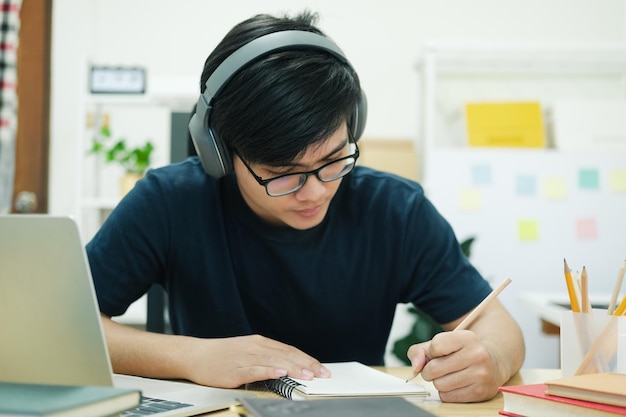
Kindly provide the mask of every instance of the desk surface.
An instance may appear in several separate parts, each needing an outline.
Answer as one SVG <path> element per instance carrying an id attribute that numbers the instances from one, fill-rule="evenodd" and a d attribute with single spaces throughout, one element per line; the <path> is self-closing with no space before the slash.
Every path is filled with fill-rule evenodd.
<path id="1" fill-rule="evenodd" d="M 438 400 L 437 392 L 432 383 L 426 382 L 419 377 L 414 381 L 425 386 L 432 395 L 427 399 L 416 403 L 422 408 L 440 417 L 469 417 L 478 416 L 482 417 L 497 416 L 503 405 L 502 394 L 499 394 L 491 400 L 486 402 L 467 404 L 443 403 Z M 514 376 L 506 385 L 512 385 L 536 383 L 542 382 L 560 377 L 560 369 L 523 369 L 520 373 Z M 387 367 L 379 369 L 401 378 L 406 379 L 412 376 L 410 367 Z M 219 417 L 238 417 L 246 412 L 239 407 L 235 410 L 227 410 L 219 412 L 204 414 L 204 416 Z M 277 397 L 277 395 L 270 393 L 263 393 L 263 397 Z"/>

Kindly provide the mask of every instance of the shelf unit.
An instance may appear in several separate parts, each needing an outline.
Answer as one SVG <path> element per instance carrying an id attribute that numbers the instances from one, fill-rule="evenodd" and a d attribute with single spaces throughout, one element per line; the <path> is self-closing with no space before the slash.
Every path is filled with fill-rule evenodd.
<path id="1" fill-rule="evenodd" d="M 188 88 L 178 91 L 166 91 L 162 88 L 156 92 L 139 95 L 109 94 L 86 94 L 82 99 L 81 107 L 82 111 L 78 133 L 79 141 L 76 158 L 78 162 L 76 170 L 75 203 L 74 215 L 80 228 L 83 241 L 90 240 L 103 219 L 118 203 L 119 195 L 113 191 L 117 188 L 116 180 L 122 173 L 120 168 L 106 165 L 94 155 L 88 155 L 91 139 L 95 135 L 103 114 L 108 113 L 111 119 L 111 129 L 113 138 L 123 137 L 132 142 L 133 138 L 142 141 L 148 138 L 156 142 L 151 167 L 166 165 L 169 161 L 170 113 L 176 111 L 189 112 L 198 96 Z M 172 78 L 174 85 L 180 85 L 176 78 Z"/>
<path id="2" fill-rule="evenodd" d="M 513 84 L 520 82 L 537 82 L 538 86 L 533 97 L 548 102 L 556 97 L 551 93 L 570 95 L 576 92 L 564 92 L 548 82 L 570 80 L 574 83 L 581 83 L 579 93 L 585 95 L 607 95 L 614 98 L 626 99 L 626 43 L 567 43 L 487 41 L 429 41 L 424 44 L 422 55 L 417 67 L 421 84 L 421 136 L 418 142 L 421 158 L 421 178 L 426 180 L 428 175 L 428 155 L 432 150 L 446 146 L 446 138 L 442 139 L 439 109 L 443 78 L 465 78 L 470 84 L 487 79 Z M 479 93 L 472 99 L 506 99 L 491 90 L 483 96 Z M 463 132 L 457 129 L 456 134 L 456 147 L 464 139 Z M 524 91 L 512 87 L 513 96 L 524 96 Z M 592 82 L 597 82 L 601 91 L 593 91 Z M 462 108 L 455 108 L 456 116 L 462 115 Z"/>
<path id="3" fill-rule="evenodd" d="M 75 205 L 73 214 L 79 226 L 82 239 L 86 243 L 92 238 L 104 219 L 118 203 L 120 198 L 117 189 L 117 180 L 123 173 L 120 167 L 108 167 L 94 155 L 88 155 L 91 140 L 97 129 L 104 113 L 109 113 L 112 138 L 124 137 L 131 142 L 133 138 L 143 141 L 148 137 L 154 142 L 155 147 L 151 165 L 152 169 L 170 163 L 170 118 L 172 112 L 190 112 L 198 97 L 197 91 L 197 81 L 179 77 L 162 77 L 150 79 L 148 85 L 152 89 L 143 95 L 105 94 L 85 94 L 81 99 L 77 137 L 79 138 L 76 157 L 75 192 Z M 146 295 L 131 305 L 125 314 L 115 318 L 116 321 L 135 326 L 145 326 L 147 322 L 147 305 L 155 302 Z"/>

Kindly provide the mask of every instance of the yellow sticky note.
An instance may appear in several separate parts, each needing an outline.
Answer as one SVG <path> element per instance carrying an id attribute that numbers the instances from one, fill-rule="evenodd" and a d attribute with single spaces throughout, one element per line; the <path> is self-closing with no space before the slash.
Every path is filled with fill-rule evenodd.
<path id="1" fill-rule="evenodd" d="M 540 102 L 486 102 L 484 103 L 466 103 L 465 108 L 466 124 L 469 146 L 514 147 L 544 147 L 546 143 Z"/>
<path id="2" fill-rule="evenodd" d="M 567 195 L 567 187 L 565 179 L 561 177 L 551 177 L 545 179 L 543 184 L 544 186 L 544 194 L 547 198 L 554 199 L 565 199 Z"/>
<path id="3" fill-rule="evenodd" d="M 520 220 L 518 223 L 518 230 L 519 240 L 524 241 L 531 241 L 538 240 L 539 236 L 538 223 L 536 220 Z"/>
<path id="4" fill-rule="evenodd" d="M 468 211 L 479 211 L 482 207 L 482 199 L 481 190 L 474 188 L 466 188 L 459 191 L 459 206 L 461 210 Z"/>
<path id="5" fill-rule="evenodd" d="M 626 170 L 615 170 L 610 172 L 610 187 L 611 191 L 618 192 L 626 192 Z"/>

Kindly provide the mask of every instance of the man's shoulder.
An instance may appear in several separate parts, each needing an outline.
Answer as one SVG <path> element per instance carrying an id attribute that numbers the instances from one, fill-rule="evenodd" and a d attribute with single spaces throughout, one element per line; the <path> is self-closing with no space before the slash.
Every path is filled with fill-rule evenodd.
<path id="1" fill-rule="evenodd" d="M 346 209 L 352 213 L 361 213 L 366 216 L 373 216 L 371 215 L 399 218 L 415 217 L 416 213 L 421 210 L 426 200 L 422 186 L 416 182 L 394 174 L 361 166 L 357 166 L 346 178 L 345 184 L 342 184 L 337 196 L 337 206 Z"/>
<path id="2" fill-rule="evenodd" d="M 352 180 L 348 183 L 349 187 L 359 192 L 371 192 L 389 196 L 394 195 L 403 195 L 407 196 L 412 195 L 420 198 L 424 196 L 424 191 L 422 186 L 417 182 L 395 174 L 378 170 L 364 166 L 357 166 L 350 175 Z"/>
<path id="3" fill-rule="evenodd" d="M 181 175 L 185 175 L 186 178 L 192 179 L 197 177 L 200 178 L 200 174 L 206 175 L 203 170 L 200 162 L 197 157 L 189 157 L 182 161 L 173 163 L 156 168 L 150 169 L 148 172 L 149 174 L 156 175 L 160 178 L 175 178 Z"/>
<path id="4" fill-rule="evenodd" d="M 191 157 L 180 162 L 174 163 L 161 167 L 150 170 L 146 176 L 163 188 L 170 188 L 177 190 L 194 189 L 200 187 L 207 187 L 215 184 L 216 180 L 210 177 L 205 173 L 199 160 L 197 157 Z"/>
<path id="5" fill-rule="evenodd" d="M 211 177 L 206 174 L 197 158 L 192 157 L 183 161 L 149 170 L 143 179 L 137 183 L 132 193 L 133 198 L 129 199 L 129 203 L 149 205 L 154 204 L 161 204 L 166 201 L 173 206 L 203 204 L 210 204 L 219 200 L 219 180 Z"/>

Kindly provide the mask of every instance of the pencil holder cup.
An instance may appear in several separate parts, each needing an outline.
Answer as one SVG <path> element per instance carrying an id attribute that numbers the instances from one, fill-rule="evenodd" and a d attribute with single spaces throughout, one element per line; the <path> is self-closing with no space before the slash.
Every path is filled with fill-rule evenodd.
<path id="1" fill-rule="evenodd" d="M 594 309 L 592 313 L 576 313 L 569 311 L 563 312 L 561 317 L 560 338 L 561 368 L 563 377 L 572 375 L 605 372 L 610 372 L 626 374 L 626 316 L 616 316 L 608 315 L 606 310 Z"/>

